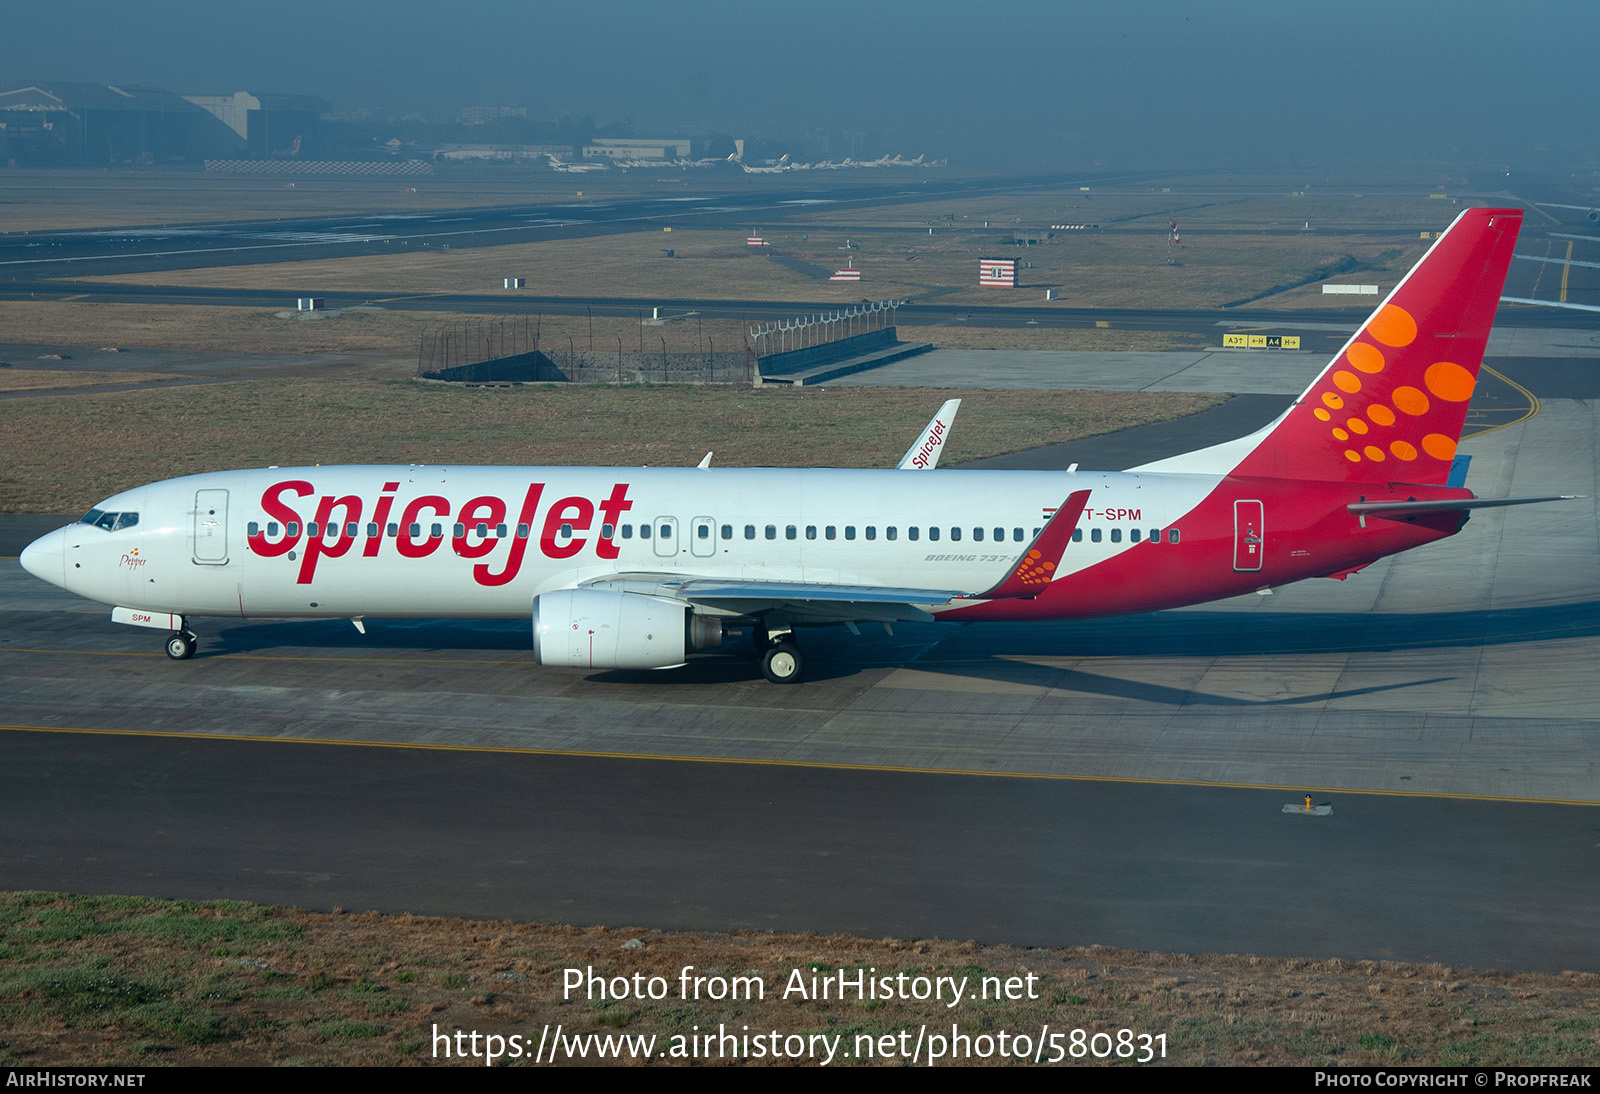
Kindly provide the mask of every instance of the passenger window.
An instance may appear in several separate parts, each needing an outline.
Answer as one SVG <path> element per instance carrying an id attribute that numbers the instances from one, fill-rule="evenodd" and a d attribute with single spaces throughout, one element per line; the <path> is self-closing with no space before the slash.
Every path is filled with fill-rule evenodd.
<path id="1" fill-rule="evenodd" d="M 280 528 L 277 522 L 269 522 L 267 526 L 267 534 L 270 536 L 275 537 L 280 533 Z"/>
<path id="2" fill-rule="evenodd" d="M 664 523 L 659 526 L 657 534 L 658 538 L 663 539 L 668 539 L 672 537 L 673 531 L 672 524 Z M 563 525 L 564 535 L 571 535 L 571 525 Z"/>
<path id="3" fill-rule="evenodd" d="M 788 540 L 795 540 L 797 537 L 797 527 L 793 525 L 787 525 L 785 529 L 785 538 Z"/>
<path id="4" fill-rule="evenodd" d="M 775 540 L 777 535 L 776 526 L 770 524 L 765 527 L 765 538 L 768 540 Z"/>
<path id="5" fill-rule="evenodd" d="M 260 528 L 258 522 L 252 521 L 247 524 L 247 535 L 252 538 L 258 536 Z"/>
<path id="6" fill-rule="evenodd" d="M 530 526 L 525 523 L 519 523 L 516 528 L 516 535 L 518 539 L 528 539 L 530 534 Z M 625 534 L 624 538 L 627 538 Z"/>
<path id="7" fill-rule="evenodd" d="M 1075 528 L 1071 537 L 1073 542 L 1082 542 L 1084 537 L 1084 532 L 1082 528 Z"/>
<path id="8" fill-rule="evenodd" d="M 817 537 L 817 526 L 807 526 L 806 529 L 805 536 L 807 540 L 815 540 Z"/>
<path id="9" fill-rule="evenodd" d="M 950 531 L 950 538 L 953 543 L 961 540 L 961 529 L 958 527 L 952 527 Z"/>
<path id="10" fill-rule="evenodd" d="M 973 529 L 972 537 L 975 542 L 982 542 L 984 538 L 984 530 L 980 526 Z"/>
<path id="11" fill-rule="evenodd" d="M 641 524 L 638 529 L 639 539 L 651 539 L 651 526 L 647 524 Z"/>
<path id="12" fill-rule="evenodd" d="M 994 535 L 993 537 L 995 542 L 1003 542 L 1005 538 L 1005 529 L 996 527 L 994 530 Z"/>
<path id="13" fill-rule="evenodd" d="M 1135 528 L 1130 530 L 1130 542 L 1135 543 L 1140 543 L 1142 533 L 1140 529 Z"/>
<path id="14" fill-rule="evenodd" d="M 601 537 L 605 539 L 612 539 L 615 534 L 615 528 L 613 524 L 609 523 L 602 523 Z M 503 524 L 500 528 L 500 533 L 503 537 L 505 527 Z"/>
<path id="15" fill-rule="evenodd" d="M 1152 528 L 1149 532 L 1149 541 L 1159 543 L 1161 539 L 1161 532 L 1159 528 Z"/>
<path id="16" fill-rule="evenodd" d="M 624 524 L 621 529 L 621 537 L 625 540 L 633 538 L 633 526 L 630 524 Z M 519 532 L 520 530 L 522 526 L 519 526 Z"/>
<path id="17" fill-rule="evenodd" d="M 928 541 L 938 541 L 940 537 L 940 529 L 936 526 L 930 526 L 928 530 Z"/>
<path id="18" fill-rule="evenodd" d="M 834 540 L 836 537 L 836 526 L 826 526 L 825 531 L 825 538 L 828 540 Z"/>
<path id="19" fill-rule="evenodd" d="M 1169 543 L 1176 544 L 1180 542 L 1180 531 L 1174 527 L 1168 530 L 1168 539 Z"/>
<path id="20" fill-rule="evenodd" d="M 315 521 L 307 523 L 307 535 L 311 538 L 317 538 L 319 534 L 320 525 Z"/>
<path id="21" fill-rule="evenodd" d="M 466 535 L 466 526 L 462 523 L 457 522 L 453 526 L 453 536 L 460 539 Z"/>
<path id="22" fill-rule="evenodd" d="M 920 536 L 920 528 L 917 526 L 912 526 L 908 528 L 908 539 L 911 541 L 917 541 Z"/>
<path id="23" fill-rule="evenodd" d="M 431 527 L 430 534 L 432 539 L 442 539 L 444 535 L 442 523 L 434 523 Z"/>
<path id="24" fill-rule="evenodd" d="M 396 538 L 399 533 L 399 527 L 398 523 L 392 522 L 387 525 L 386 533 L 389 538 Z"/>
<path id="25" fill-rule="evenodd" d="M 710 525 L 704 524 L 696 525 L 696 532 L 697 538 L 704 540 L 710 538 L 711 529 Z"/>
<path id="26" fill-rule="evenodd" d="M 897 539 L 897 526 L 888 526 L 885 531 L 887 540 L 894 541 Z"/>
<path id="27" fill-rule="evenodd" d="M 1120 528 L 1113 528 L 1110 532 L 1110 542 L 1117 543 L 1121 542 L 1122 536 L 1122 532 Z"/>
<path id="28" fill-rule="evenodd" d="M 488 527 L 486 523 L 479 522 L 476 526 L 476 534 L 482 538 L 487 538 L 488 534 Z M 571 532 L 571 525 L 563 525 L 563 534 L 570 536 Z"/>
<path id="29" fill-rule="evenodd" d="M 1092 542 L 1098 543 L 1102 541 L 1102 530 L 1098 528 L 1091 529 L 1090 538 Z"/>
<path id="30" fill-rule="evenodd" d="M 748 540 L 754 540 L 756 537 L 756 527 L 752 524 L 746 524 L 744 531 L 744 537 Z"/>
<path id="31" fill-rule="evenodd" d="M 731 540 L 733 537 L 733 526 L 729 524 L 725 524 L 721 526 L 721 538 L 724 540 Z"/>
<path id="32" fill-rule="evenodd" d="M 379 528 L 378 524 L 372 522 L 368 522 L 366 534 L 368 538 L 377 538 L 379 534 Z"/>
<path id="33" fill-rule="evenodd" d="M 865 538 L 868 540 L 875 540 L 877 531 L 876 526 L 867 526 L 865 529 Z"/>
<path id="34" fill-rule="evenodd" d="M 410 523 L 408 531 L 408 535 L 413 540 L 420 537 L 422 533 L 422 529 L 420 523 Z"/>
<path id="35" fill-rule="evenodd" d="M 1024 538 L 1024 530 L 1019 527 L 1013 528 L 1013 542 L 1023 542 Z"/>
<path id="36" fill-rule="evenodd" d="M 855 526 L 845 526 L 844 535 L 844 539 L 853 541 L 856 537 L 856 530 Z"/>

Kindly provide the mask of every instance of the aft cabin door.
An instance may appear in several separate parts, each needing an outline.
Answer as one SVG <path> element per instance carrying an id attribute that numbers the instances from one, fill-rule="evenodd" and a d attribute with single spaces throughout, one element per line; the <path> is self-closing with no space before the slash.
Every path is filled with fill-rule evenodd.
<path id="1" fill-rule="evenodd" d="M 227 527 L 228 491 L 221 489 L 198 490 L 195 497 L 193 561 L 197 564 L 208 565 L 222 565 L 228 563 Z"/>
<path id="2" fill-rule="evenodd" d="M 1234 548 L 1234 568 L 1236 572 L 1254 572 L 1262 569 L 1264 546 L 1264 520 L 1263 503 L 1258 500 L 1237 500 L 1234 504 L 1235 525 Z"/>

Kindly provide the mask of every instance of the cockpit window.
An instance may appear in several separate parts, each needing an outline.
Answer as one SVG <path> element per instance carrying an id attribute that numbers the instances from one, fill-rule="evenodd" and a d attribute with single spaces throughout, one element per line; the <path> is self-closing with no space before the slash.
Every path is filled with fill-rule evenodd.
<path id="1" fill-rule="evenodd" d="M 129 528 L 137 525 L 140 515 L 136 512 L 107 512 L 96 509 L 92 509 L 79 521 L 109 531 L 114 531 Z"/>

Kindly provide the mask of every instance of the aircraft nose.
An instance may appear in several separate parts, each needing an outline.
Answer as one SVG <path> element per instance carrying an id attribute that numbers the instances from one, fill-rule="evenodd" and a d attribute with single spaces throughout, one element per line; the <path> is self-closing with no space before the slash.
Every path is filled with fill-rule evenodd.
<path id="1" fill-rule="evenodd" d="M 23 568 L 35 576 L 64 588 L 65 551 L 66 529 L 62 528 L 41 537 L 26 547 L 21 554 L 19 560 Z"/>

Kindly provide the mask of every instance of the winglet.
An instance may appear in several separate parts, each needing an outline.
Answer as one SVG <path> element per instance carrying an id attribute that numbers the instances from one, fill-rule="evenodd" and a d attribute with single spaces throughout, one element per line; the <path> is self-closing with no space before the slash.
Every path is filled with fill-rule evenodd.
<path id="1" fill-rule="evenodd" d="M 952 425 L 961 400 L 953 399 L 945 402 L 924 430 L 897 464 L 897 469 L 920 470 L 933 470 L 937 465 L 943 444 Z"/>
<path id="2" fill-rule="evenodd" d="M 974 595 L 974 599 L 1030 598 L 1039 594 L 1047 587 L 1074 532 L 1090 495 L 1090 490 L 1074 491 L 1057 510 L 1007 577 L 988 591 Z"/>

